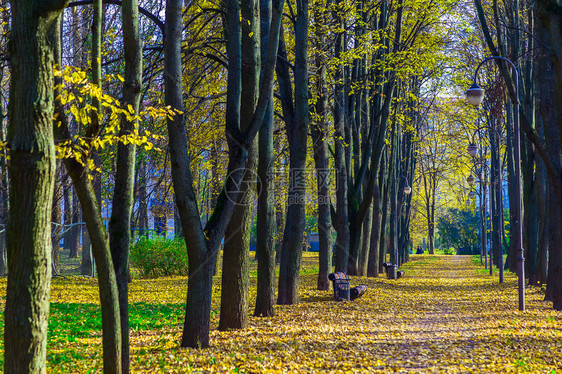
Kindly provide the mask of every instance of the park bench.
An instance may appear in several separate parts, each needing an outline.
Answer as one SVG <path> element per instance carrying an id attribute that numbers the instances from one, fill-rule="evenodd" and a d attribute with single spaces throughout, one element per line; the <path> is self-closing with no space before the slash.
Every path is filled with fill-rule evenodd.
<path id="1" fill-rule="evenodd" d="M 385 269 L 385 272 L 387 276 L 388 279 L 399 279 L 403 276 L 405 275 L 405 271 L 401 270 L 397 270 L 395 273 L 395 269 L 397 269 L 397 265 L 387 262 L 383 263 L 383 265 Z"/>
<path id="2" fill-rule="evenodd" d="M 365 293 L 367 289 L 367 285 L 362 284 L 356 287 L 350 288 L 350 280 L 344 272 L 336 272 L 328 275 L 329 280 L 332 281 L 334 293 L 334 297 L 336 301 L 341 301 L 345 300 L 349 301 L 361 297 Z"/>
<path id="3" fill-rule="evenodd" d="M 352 300 L 352 301 L 360 297 L 365 293 L 367 289 L 367 285 L 363 284 L 361 284 L 357 286 L 350 289 L 350 300 Z"/>

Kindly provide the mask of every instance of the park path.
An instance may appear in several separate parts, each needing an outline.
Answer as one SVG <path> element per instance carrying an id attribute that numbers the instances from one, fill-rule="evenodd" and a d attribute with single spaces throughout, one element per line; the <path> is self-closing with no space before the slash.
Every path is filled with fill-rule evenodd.
<path id="1" fill-rule="evenodd" d="M 164 351 L 156 344 L 165 338 L 172 343 L 180 340 L 180 330 L 135 336 L 131 346 L 153 347 L 154 359 L 174 372 L 321 373 L 505 373 L 513 372 L 562 373 L 562 313 L 552 311 L 551 305 L 542 301 L 543 295 L 533 290 L 527 290 L 528 310 L 523 313 L 517 310 L 516 276 L 506 274 L 505 283 L 500 285 L 495 274 L 491 277 L 469 256 L 449 256 L 413 255 L 410 262 L 401 267 L 407 274 L 399 280 L 389 280 L 381 275 L 377 278 L 352 277 L 351 286 L 362 283 L 369 285 L 365 296 L 351 302 L 334 302 L 332 292 L 316 290 L 317 266 L 315 255 L 305 254 L 299 287 L 300 303 L 288 306 L 276 306 L 276 315 L 271 318 L 250 318 L 248 329 L 222 332 L 212 328 L 210 349 L 201 350 L 184 350 L 168 345 Z M 134 357 L 134 372 L 149 372 L 151 367 L 144 357 Z M 251 278 L 250 301 L 255 297 L 255 279 Z M 216 327 L 217 319 L 213 316 L 212 325 Z"/>

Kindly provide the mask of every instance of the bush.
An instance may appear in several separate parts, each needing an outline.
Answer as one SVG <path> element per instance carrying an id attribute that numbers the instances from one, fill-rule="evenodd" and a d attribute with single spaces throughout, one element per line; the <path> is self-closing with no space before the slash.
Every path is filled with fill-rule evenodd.
<path id="1" fill-rule="evenodd" d="M 455 253 L 455 249 L 452 247 L 445 247 L 443 252 L 444 252 L 445 255 L 454 255 Z"/>
<path id="2" fill-rule="evenodd" d="M 131 247 L 130 258 L 132 266 L 138 270 L 141 277 L 153 277 L 175 275 L 187 275 L 188 269 L 188 258 L 185 243 L 183 238 L 168 239 L 166 238 L 155 238 L 151 239 L 143 238 Z"/>

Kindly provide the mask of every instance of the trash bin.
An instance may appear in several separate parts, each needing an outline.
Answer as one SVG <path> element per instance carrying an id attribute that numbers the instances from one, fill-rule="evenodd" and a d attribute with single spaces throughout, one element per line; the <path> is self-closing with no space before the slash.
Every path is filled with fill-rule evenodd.
<path id="1" fill-rule="evenodd" d="M 392 265 L 388 265 L 386 269 L 387 273 L 387 278 L 390 279 L 397 279 L 397 273 L 398 265 L 394 264 L 390 264 Z"/>

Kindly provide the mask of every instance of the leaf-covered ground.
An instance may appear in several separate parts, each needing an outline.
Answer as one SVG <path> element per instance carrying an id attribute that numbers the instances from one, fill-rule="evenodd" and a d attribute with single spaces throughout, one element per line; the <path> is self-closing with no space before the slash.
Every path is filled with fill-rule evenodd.
<path id="1" fill-rule="evenodd" d="M 491 277 L 469 256 L 412 256 L 412 261 L 404 266 L 406 277 L 397 281 L 354 277 L 351 284 L 365 283 L 370 287 L 364 297 L 352 302 L 334 302 L 330 291 L 316 291 L 315 257 L 304 257 L 301 286 L 302 301 L 298 305 L 277 307 L 275 318 L 250 318 L 250 328 L 241 331 L 217 332 L 220 288 L 217 280 L 213 301 L 211 348 L 205 350 L 179 349 L 187 280 L 180 277 L 133 281 L 131 285 L 131 371 L 148 373 L 221 372 L 382 372 L 457 372 L 464 373 L 511 372 L 562 373 L 562 313 L 553 311 L 538 289 L 527 289 L 527 312 L 517 311 L 516 277 L 508 275 L 504 284 L 498 284 L 496 276 Z M 48 356 L 49 371 L 53 373 L 101 372 L 101 325 L 96 282 L 85 278 L 67 277 L 53 280 Z M 255 272 L 252 278 L 251 300 L 255 299 Z M 5 278 L 0 285 L 5 293 Z"/>

